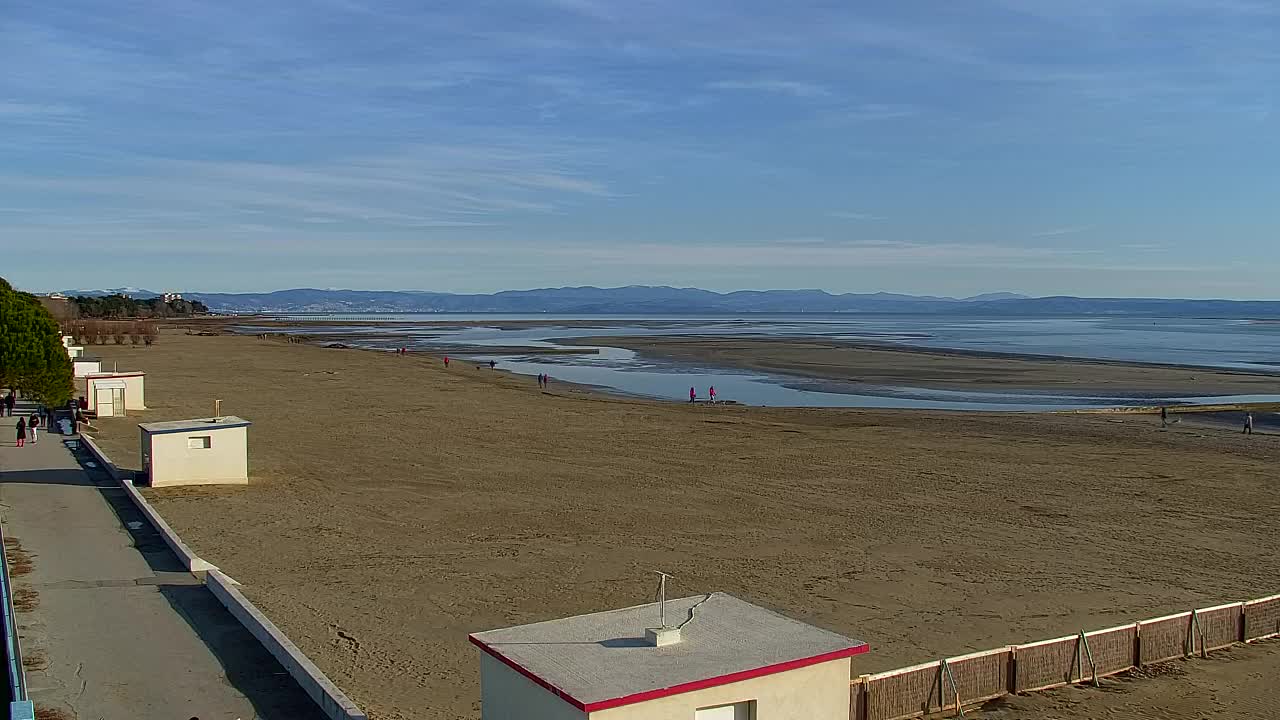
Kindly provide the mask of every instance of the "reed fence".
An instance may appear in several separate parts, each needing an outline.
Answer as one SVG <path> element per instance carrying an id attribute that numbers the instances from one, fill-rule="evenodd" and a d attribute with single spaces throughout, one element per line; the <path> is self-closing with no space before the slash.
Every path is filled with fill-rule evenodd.
<path id="1" fill-rule="evenodd" d="M 1264 598 L 1209 607 L 1100 630 L 943 659 L 909 667 L 859 677 L 851 683 L 851 720 L 901 720 L 939 713 L 962 713 L 964 708 L 1013 693 L 1032 692 L 1084 682 L 1096 683 L 1103 678 L 1146 665 L 1199 655 L 1234 645 L 1280 636 L 1280 594 Z"/>

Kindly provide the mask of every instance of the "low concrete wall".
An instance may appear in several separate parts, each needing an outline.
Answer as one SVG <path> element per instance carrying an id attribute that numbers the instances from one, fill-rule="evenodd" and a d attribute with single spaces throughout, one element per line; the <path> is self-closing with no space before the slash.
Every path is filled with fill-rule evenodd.
<path id="1" fill-rule="evenodd" d="M 139 492 L 125 473 L 121 471 L 91 438 L 83 434 L 78 437 L 97 460 L 122 487 L 133 503 L 147 518 L 150 523 L 159 533 L 166 544 L 192 574 L 217 569 L 214 565 L 198 557 L 181 539 Z"/>
<path id="2" fill-rule="evenodd" d="M 139 492 L 130 479 L 126 479 L 110 459 L 89 437 L 81 435 L 81 440 L 97 460 L 120 484 L 135 505 L 145 516 L 175 554 L 194 573 L 203 573 L 206 587 L 227 609 L 281 664 L 300 686 L 332 720 L 367 720 L 367 716 L 334 684 L 263 614 L 235 588 L 236 583 L 213 565 L 201 559 L 189 548 Z"/>
<path id="3" fill-rule="evenodd" d="M 130 480 L 122 480 L 120 484 L 132 501 L 147 518 L 173 552 L 188 569 L 191 573 L 199 573 L 216 570 L 216 566 L 198 557 L 167 524 L 159 514 L 145 499 Z"/>
<path id="4" fill-rule="evenodd" d="M 97 445 L 90 436 L 82 433 L 78 437 L 79 442 L 83 443 L 89 450 L 99 464 L 103 466 L 112 478 L 118 482 L 122 481 L 124 474 Z"/>
<path id="5" fill-rule="evenodd" d="M 281 664 L 302 688 L 321 708 L 328 717 L 334 720 L 367 720 L 367 716 L 298 649 L 270 620 L 236 589 L 234 582 L 219 570 L 214 569 L 208 572 L 205 579 L 206 585 L 219 600 L 261 643 Z"/>

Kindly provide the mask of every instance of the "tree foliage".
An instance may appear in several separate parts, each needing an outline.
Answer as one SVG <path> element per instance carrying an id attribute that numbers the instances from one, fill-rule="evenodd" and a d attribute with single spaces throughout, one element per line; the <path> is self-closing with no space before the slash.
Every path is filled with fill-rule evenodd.
<path id="1" fill-rule="evenodd" d="M 61 342 L 58 324 L 45 307 L 32 295 L 14 290 L 6 281 L 0 278 L 0 384 L 17 389 L 50 405 L 61 405 L 69 399 L 73 391 L 73 373 L 71 361 Z"/>
<path id="2" fill-rule="evenodd" d="M 177 299 L 166 302 L 161 298 L 135 299 L 122 295 L 116 294 L 101 297 L 79 296 L 72 299 L 80 318 L 112 319 L 125 318 L 154 318 L 181 317 L 207 313 L 208 309 L 202 302 Z"/>

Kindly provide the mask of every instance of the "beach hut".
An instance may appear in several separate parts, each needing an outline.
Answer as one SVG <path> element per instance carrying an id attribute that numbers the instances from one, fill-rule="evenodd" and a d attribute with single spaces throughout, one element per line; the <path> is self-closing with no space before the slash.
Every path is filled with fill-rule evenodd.
<path id="1" fill-rule="evenodd" d="M 75 359 L 83 356 L 84 347 L 82 346 L 75 345 L 73 336 L 67 335 L 63 335 L 61 339 L 65 350 L 70 358 Z"/>
<path id="2" fill-rule="evenodd" d="M 145 410 L 144 395 L 144 386 L 145 372 L 102 372 L 85 375 L 85 396 L 89 411 L 95 413 L 100 417 L 123 417 L 127 411 Z"/>
<path id="3" fill-rule="evenodd" d="M 83 378 L 93 374 L 101 374 L 101 359 L 88 357 L 77 357 L 72 360 L 74 377 L 79 378 Z"/>
<path id="4" fill-rule="evenodd" d="M 252 424 L 238 416 L 219 417 L 140 424 L 141 457 L 144 470 L 152 487 L 216 484 L 247 484 L 247 428 Z"/>
<path id="5" fill-rule="evenodd" d="M 867 651 L 867 644 L 796 621 L 723 593 L 711 593 L 658 603 L 472 634 L 469 640 L 480 648 L 482 720 L 669 720 L 849 720 L 852 656 Z"/>

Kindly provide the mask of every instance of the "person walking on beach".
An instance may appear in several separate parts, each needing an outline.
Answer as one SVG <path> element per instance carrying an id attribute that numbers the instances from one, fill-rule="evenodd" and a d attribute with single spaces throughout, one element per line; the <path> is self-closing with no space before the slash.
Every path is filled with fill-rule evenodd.
<path id="1" fill-rule="evenodd" d="M 711 403 L 714 404 L 716 401 L 716 391 L 714 386 L 710 386 L 709 391 L 709 398 Z"/>
<path id="2" fill-rule="evenodd" d="M 496 368 L 496 361 L 492 360 L 489 361 L 489 366 L 491 370 Z"/>
<path id="3" fill-rule="evenodd" d="M 25 440 L 27 434 L 25 422 L 23 418 L 19 418 L 16 428 L 16 444 L 19 448 L 24 447 Z"/>
<path id="4" fill-rule="evenodd" d="M 450 359 L 448 356 L 444 356 L 443 361 L 444 367 L 447 369 L 449 366 Z"/>
<path id="5" fill-rule="evenodd" d="M 38 440 L 37 429 L 40 423 L 40 419 L 38 411 L 33 411 L 29 417 L 28 424 L 29 433 L 32 444 L 37 444 Z"/>
<path id="6" fill-rule="evenodd" d="M 1161 425 L 1162 428 L 1167 428 L 1167 408 L 1161 407 L 1160 411 Z"/>
<path id="7" fill-rule="evenodd" d="M 689 402 L 692 403 L 696 402 L 696 391 L 694 387 L 691 387 L 689 391 Z"/>
<path id="8" fill-rule="evenodd" d="M 1245 416 L 1245 421 L 1243 430 L 1243 434 L 1247 434 L 1252 435 L 1254 422 L 1252 413 L 1248 412 Z"/>

